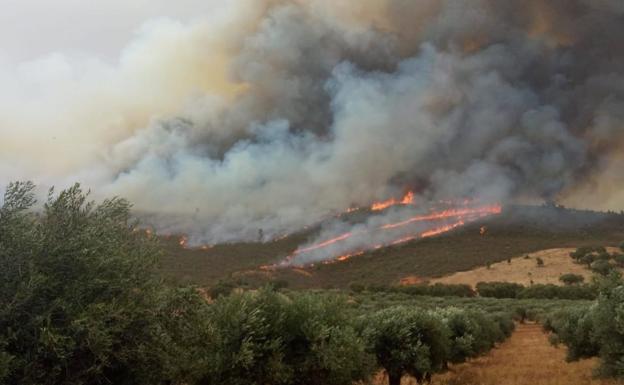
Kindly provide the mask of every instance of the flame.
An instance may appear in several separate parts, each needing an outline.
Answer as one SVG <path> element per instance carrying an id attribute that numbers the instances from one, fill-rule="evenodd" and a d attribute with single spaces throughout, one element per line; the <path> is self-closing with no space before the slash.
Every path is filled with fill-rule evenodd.
<path id="1" fill-rule="evenodd" d="M 181 247 L 185 248 L 187 247 L 188 239 L 186 236 L 182 236 L 179 241 L 178 243 Z"/>
<path id="2" fill-rule="evenodd" d="M 423 238 L 430 237 L 442 234 L 464 225 L 466 223 L 462 220 L 458 221 L 458 222 L 448 225 L 437 228 L 421 233 L 421 237 Z"/>
<path id="3" fill-rule="evenodd" d="M 486 231 L 487 233 L 487 228 L 486 226 L 482 226 L 481 228 L 480 226 L 480 235 L 485 235 Z"/>
<path id="4" fill-rule="evenodd" d="M 502 213 L 502 206 L 498 204 L 476 207 L 468 207 L 456 209 L 449 209 L 425 215 L 419 215 L 399 222 L 386 224 L 377 228 L 378 231 L 385 231 L 394 229 L 405 226 L 412 223 L 426 221 L 431 222 L 456 218 L 455 222 L 447 224 L 414 234 L 407 235 L 403 235 L 399 238 L 386 244 L 379 244 L 367 247 L 366 249 L 353 251 L 346 254 L 335 257 L 330 260 L 322 262 L 325 264 L 338 262 L 346 260 L 352 257 L 364 254 L 368 250 L 378 249 L 385 246 L 396 245 L 417 239 L 431 237 L 445 233 L 455 229 L 477 219 Z M 297 255 L 316 250 L 321 249 L 346 240 L 356 234 L 360 234 L 364 231 L 352 231 L 340 235 L 317 244 L 298 249 L 279 264 L 277 266 L 289 266 Z M 402 202 L 413 202 L 413 194 L 409 193 L 399 202 L 393 204 L 410 204 Z M 474 202 L 469 200 L 465 200 L 464 205 Z M 481 232 L 483 235 L 485 227 L 481 227 Z"/>
<path id="5" fill-rule="evenodd" d="M 408 191 L 402 199 L 398 200 L 393 198 L 385 201 L 378 202 L 374 202 L 371 206 L 371 211 L 380 211 L 392 206 L 397 205 L 408 205 L 413 204 L 414 198 L 414 194 L 412 191 Z"/>
<path id="6" fill-rule="evenodd" d="M 383 229 L 391 229 L 403 226 L 420 221 L 428 221 L 448 218 L 460 216 L 464 216 L 477 214 L 482 215 L 498 214 L 502 211 L 502 207 L 499 205 L 494 205 L 492 206 L 488 206 L 476 208 L 456 209 L 447 210 L 433 214 L 416 216 L 403 221 L 391 224 L 387 224 L 381 227 Z"/>
<path id="7" fill-rule="evenodd" d="M 293 254 L 298 254 L 310 251 L 328 246 L 335 243 L 346 239 L 350 237 L 353 234 L 350 232 L 341 235 L 335 238 L 328 240 L 316 245 L 301 249 L 299 249 Z"/>

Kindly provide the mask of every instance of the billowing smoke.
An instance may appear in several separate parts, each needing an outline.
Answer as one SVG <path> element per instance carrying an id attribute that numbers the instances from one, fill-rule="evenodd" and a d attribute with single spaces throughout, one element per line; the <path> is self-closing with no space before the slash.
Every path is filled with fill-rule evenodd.
<path id="1" fill-rule="evenodd" d="M 618 208 L 622 205 L 624 124 L 624 3 L 620 0 L 422 0 L 290 0 L 239 0 L 228 2 L 225 11 L 185 24 L 164 20 L 151 22 L 142 27 L 114 66 L 92 58 L 74 58 L 58 54 L 14 67 L 0 64 L 0 184 L 27 177 L 45 185 L 65 185 L 78 180 L 102 196 L 121 195 L 133 201 L 136 211 L 162 231 L 189 234 L 192 243 L 257 239 L 260 228 L 265 239 L 291 232 L 352 206 L 366 206 L 375 200 L 401 196 L 409 187 L 424 201 L 470 197 L 485 202 L 516 200 L 554 200 L 597 208 Z"/>

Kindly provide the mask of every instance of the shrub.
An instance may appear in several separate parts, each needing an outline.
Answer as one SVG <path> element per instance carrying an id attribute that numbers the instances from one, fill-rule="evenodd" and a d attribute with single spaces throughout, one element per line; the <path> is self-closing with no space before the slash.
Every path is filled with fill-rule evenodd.
<path id="1" fill-rule="evenodd" d="M 372 316 L 366 332 L 371 351 L 376 356 L 378 364 L 385 369 L 388 374 L 390 385 L 399 385 L 403 375 L 409 374 L 415 377 L 419 383 L 428 378 L 434 373 L 443 369 L 448 358 L 449 346 L 449 331 L 437 317 L 421 310 L 402 307 L 395 307 L 380 311 Z"/>
<path id="2" fill-rule="evenodd" d="M 483 354 L 492 348 L 496 342 L 502 341 L 513 329 L 513 324 L 511 317 L 498 314 L 494 317 L 490 317 L 481 312 L 461 309 L 453 307 L 438 310 L 433 313 L 442 320 L 449 330 L 450 334 L 450 340 L 449 361 L 455 363 L 463 362 L 468 358 Z"/>
<path id="3" fill-rule="evenodd" d="M 536 263 L 537 267 L 544 267 L 544 262 L 542 258 L 538 257 L 536 259 Z"/>
<path id="4" fill-rule="evenodd" d="M 584 277 L 582 275 L 570 273 L 566 273 L 568 274 L 564 274 L 559 277 L 559 281 L 560 281 L 566 285 L 570 285 L 579 284 L 583 282 L 584 281 Z"/>
<path id="5" fill-rule="evenodd" d="M 349 385 L 368 376 L 372 367 L 372 357 L 366 351 L 366 344 L 357 334 L 344 310 L 345 306 L 341 299 L 334 297 L 329 298 L 309 295 L 300 295 L 290 299 L 269 289 L 263 289 L 256 293 L 248 292 L 222 297 L 211 306 L 210 319 L 215 341 L 209 359 L 211 366 L 199 383 L 206 384 L 253 384 L 262 385 L 285 384 L 315 385 L 319 384 L 340 385 Z"/>
<path id="6" fill-rule="evenodd" d="M 479 282 L 476 286 L 477 291 L 481 297 L 505 298 L 516 298 L 518 294 L 524 287 L 520 284 L 507 282 Z"/>
<path id="7" fill-rule="evenodd" d="M 592 310 L 594 333 L 595 337 L 599 344 L 599 348 L 600 364 L 599 373 L 606 376 L 615 377 L 624 377 L 624 367 L 622 363 L 624 359 L 624 287 L 618 276 L 612 275 L 607 280 L 601 291 L 597 305 Z"/>
<path id="8" fill-rule="evenodd" d="M 618 253 L 614 253 L 613 256 L 613 258 L 616 264 L 620 267 L 624 267 L 624 254 Z"/>
<path id="9" fill-rule="evenodd" d="M 567 345 L 568 349 L 567 358 L 570 361 L 595 356 L 599 350 L 599 342 L 595 339 L 593 330 L 594 326 L 591 312 L 585 307 L 580 307 L 557 312 L 550 315 L 547 326 L 550 330 L 554 330 L 558 337 L 551 342 L 561 342 Z"/>
<path id="10" fill-rule="evenodd" d="M 524 299 L 563 299 L 578 300 L 585 299 L 590 300 L 595 299 L 597 295 L 597 291 L 595 287 L 591 285 L 558 286 L 551 284 L 537 284 L 539 285 L 534 285 L 524 288 L 518 294 L 517 298 Z"/>
<path id="11" fill-rule="evenodd" d="M 612 271 L 613 267 L 607 260 L 597 260 L 591 264 L 591 270 L 594 272 L 603 276 L 607 275 Z"/>
<path id="12" fill-rule="evenodd" d="M 13 183 L 8 186 L 0 212 L 0 371 L 6 384 L 41 383 L 51 384 L 116 383 L 153 384 L 169 378 L 175 359 L 177 327 L 182 325 L 186 315 L 181 311 L 179 321 L 167 323 L 162 320 L 173 315 L 164 312 L 164 306 L 171 297 L 156 275 L 156 260 L 160 252 L 155 240 L 141 231 L 136 231 L 129 213 L 130 204 L 122 199 L 106 200 L 98 205 L 87 201 L 87 197 L 77 184 L 55 196 L 51 191 L 42 211 L 36 215 L 29 211 L 35 203 L 32 183 Z"/>

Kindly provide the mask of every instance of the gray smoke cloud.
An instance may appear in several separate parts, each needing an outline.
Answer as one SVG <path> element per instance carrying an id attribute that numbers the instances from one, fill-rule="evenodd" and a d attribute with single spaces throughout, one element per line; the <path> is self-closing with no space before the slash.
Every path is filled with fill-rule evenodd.
<path id="1" fill-rule="evenodd" d="M 13 179 L 32 178 L 45 184 L 66 184 L 79 179 L 101 196 L 120 195 L 132 200 L 138 213 L 162 231 L 188 234 L 192 244 L 256 239 L 261 228 L 266 240 L 305 227 L 352 206 L 363 206 L 413 189 L 422 201 L 471 197 L 483 202 L 556 199 L 572 205 L 611 208 L 622 205 L 624 179 L 618 171 L 624 164 L 621 147 L 624 137 L 624 6 L 620 0 L 503 1 L 489 0 L 246 1 L 229 1 L 229 10 L 185 24 L 163 20 L 146 24 L 115 65 L 55 55 L 11 69 L 0 67 L 5 90 L 0 92 L 0 183 Z"/>

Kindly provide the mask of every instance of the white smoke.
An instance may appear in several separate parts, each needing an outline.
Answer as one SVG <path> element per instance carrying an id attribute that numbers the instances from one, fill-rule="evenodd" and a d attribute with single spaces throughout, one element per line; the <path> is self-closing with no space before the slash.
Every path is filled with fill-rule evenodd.
<path id="1" fill-rule="evenodd" d="M 396 0 L 368 1 L 238 1 L 228 2 L 227 10 L 186 23 L 160 19 L 145 24 L 114 65 L 95 58 L 55 54 L 16 66 L 0 63 L 0 184 L 17 179 L 32 179 L 44 185 L 65 185 L 79 180 L 100 196 L 121 195 L 133 201 L 137 213 L 163 231 L 189 234 L 192 244 L 256 239 L 260 228 L 267 239 L 302 228 L 346 208 L 402 194 L 406 187 L 415 189 L 423 200 L 472 196 L 488 203 L 521 197 L 574 200 L 597 190 L 585 183 L 587 175 L 612 175 L 614 154 L 622 138 L 624 94 L 623 55 L 616 40 L 624 31 L 620 1 L 448 1 L 405 2 Z M 622 204 L 609 187 L 599 189 L 610 206 Z"/>

